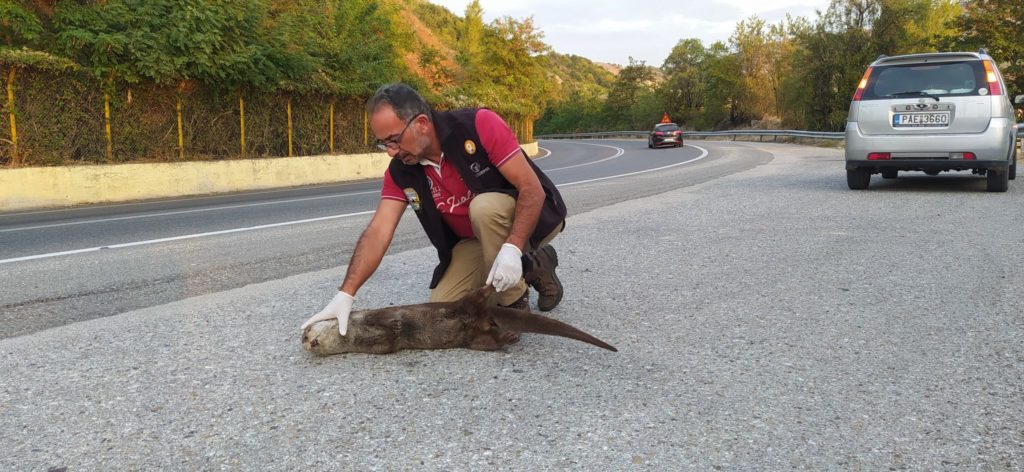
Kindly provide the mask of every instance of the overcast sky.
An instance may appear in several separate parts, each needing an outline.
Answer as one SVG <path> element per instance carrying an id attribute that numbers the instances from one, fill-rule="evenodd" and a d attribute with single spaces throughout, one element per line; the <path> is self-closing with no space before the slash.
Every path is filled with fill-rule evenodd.
<path id="1" fill-rule="evenodd" d="M 626 1 L 586 0 L 480 0 L 486 22 L 505 15 L 520 19 L 533 15 L 536 24 L 544 34 L 544 39 L 556 52 L 582 56 L 595 61 L 627 65 L 629 56 L 653 66 L 661 66 L 674 45 L 681 39 L 696 37 L 708 45 L 718 40 L 726 41 L 733 31 L 737 22 L 754 15 L 772 23 L 780 21 L 788 13 L 815 19 L 815 8 L 825 10 L 829 0 L 680 0 L 674 1 L 654 0 Z M 429 0 L 449 9 L 458 16 L 464 16 L 466 5 L 472 0 Z"/>

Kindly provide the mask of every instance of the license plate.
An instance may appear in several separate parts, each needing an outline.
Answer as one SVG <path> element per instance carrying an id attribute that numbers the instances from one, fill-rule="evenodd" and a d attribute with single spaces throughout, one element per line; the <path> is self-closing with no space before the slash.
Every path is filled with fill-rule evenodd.
<path id="1" fill-rule="evenodd" d="M 893 127 L 944 127 L 949 125 L 950 112 L 934 112 L 932 113 L 898 113 L 893 115 L 892 123 Z"/>
<path id="2" fill-rule="evenodd" d="M 663 142 L 674 142 L 676 141 L 675 138 L 668 137 L 663 139 Z"/>

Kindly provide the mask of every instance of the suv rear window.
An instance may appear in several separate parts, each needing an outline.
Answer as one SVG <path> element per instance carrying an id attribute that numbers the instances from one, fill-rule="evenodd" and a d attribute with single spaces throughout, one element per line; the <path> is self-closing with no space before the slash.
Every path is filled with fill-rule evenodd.
<path id="1" fill-rule="evenodd" d="M 669 132 L 678 130 L 680 128 L 675 124 L 659 124 L 661 125 L 656 125 L 655 130 L 656 131 Z"/>
<path id="2" fill-rule="evenodd" d="M 904 98 L 928 95 L 937 96 L 979 96 L 979 90 L 984 90 L 983 94 L 989 93 L 982 61 L 961 61 L 959 62 L 949 62 L 878 66 L 872 72 L 862 96 L 861 100 Z"/>

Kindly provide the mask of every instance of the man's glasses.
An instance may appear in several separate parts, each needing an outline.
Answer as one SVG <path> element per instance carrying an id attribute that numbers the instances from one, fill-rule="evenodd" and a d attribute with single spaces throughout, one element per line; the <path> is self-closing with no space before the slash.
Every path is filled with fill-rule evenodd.
<path id="1" fill-rule="evenodd" d="M 394 139 L 382 140 L 378 140 L 376 144 L 377 147 L 384 151 L 392 150 L 400 148 L 400 142 L 404 134 L 414 120 L 422 114 L 417 114 L 407 121 L 406 125 L 400 133 Z"/>

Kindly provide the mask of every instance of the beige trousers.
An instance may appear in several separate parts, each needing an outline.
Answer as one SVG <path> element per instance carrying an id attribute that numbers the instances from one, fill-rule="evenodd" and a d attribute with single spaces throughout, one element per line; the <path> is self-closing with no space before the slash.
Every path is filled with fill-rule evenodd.
<path id="1" fill-rule="evenodd" d="M 514 219 L 515 207 L 515 200 L 512 196 L 495 192 L 478 194 L 470 201 L 469 214 L 473 231 L 477 239 L 462 239 L 453 249 L 452 260 L 435 289 L 431 290 L 430 302 L 445 302 L 458 300 L 470 291 L 484 285 L 487 276 L 502 244 L 506 241 Z M 506 291 L 496 294 L 494 301 L 501 305 L 508 305 L 521 298 L 527 287 L 525 282 L 521 279 L 516 285 Z M 542 244 L 548 243 L 562 230 L 563 226 L 559 226 L 543 240 Z M 524 251 L 532 250 L 532 247 L 526 247 Z"/>

